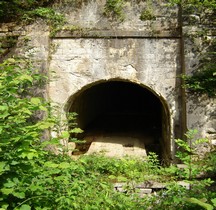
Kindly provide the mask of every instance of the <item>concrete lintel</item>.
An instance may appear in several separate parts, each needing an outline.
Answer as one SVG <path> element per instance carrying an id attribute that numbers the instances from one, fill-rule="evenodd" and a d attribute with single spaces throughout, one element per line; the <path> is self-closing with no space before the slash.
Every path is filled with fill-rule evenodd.
<path id="1" fill-rule="evenodd" d="M 62 31 L 57 33 L 53 38 L 161 38 L 176 39 L 181 38 L 178 32 L 173 33 L 172 31 L 158 31 L 158 33 L 154 32 L 138 31 L 133 31 L 113 30 L 97 30 L 83 29 L 79 29 L 81 30 L 71 31 Z"/>

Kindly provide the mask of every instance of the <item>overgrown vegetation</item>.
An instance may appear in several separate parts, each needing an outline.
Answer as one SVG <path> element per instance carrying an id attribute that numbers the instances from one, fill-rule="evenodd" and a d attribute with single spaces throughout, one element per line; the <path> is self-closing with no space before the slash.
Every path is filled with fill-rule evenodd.
<path id="1" fill-rule="evenodd" d="M 3 22 L 11 22 L 9 21 L 15 22 L 19 21 L 23 24 L 27 24 L 31 23 L 37 18 L 41 18 L 46 21 L 47 21 L 47 23 L 50 27 L 50 32 L 51 36 L 53 36 L 61 29 L 65 22 L 65 20 L 64 15 L 57 12 L 51 7 L 51 4 L 55 2 L 54 0 L 42 0 L 38 1 L 30 0 L 18 0 L 4 1 L 4 0 L 0 2 L 0 23 Z"/>
<path id="2" fill-rule="evenodd" d="M 21 18 L 27 12 L 31 11 L 39 7 L 47 6 L 55 1 L 51 0 L 40 0 L 36 1 L 32 0 L 9 0 L 11 1 L 5 0 L 1 0 L 0 3 L 0 22 L 5 22 L 13 20 L 17 20 Z"/>
<path id="3" fill-rule="evenodd" d="M 50 32 L 51 36 L 54 36 L 60 29 L 61 31 L 62 26 L 64 25 L 65 21 L 64 15 L 58 13 L 54 10 L 51 8 L 50 8 L 39 7 L 31 11 L 26 12 L 22 17 L 22 20 L 25 22 L 31 22 L 37 18 L 41 18 L 45 20 L 46 20 L 50 27 Z"/>
<path id="4" fill-rule="evenodd" d="M 140 16 L 140 20 L 144 21 L 147 20 L 155 20 L 156 18 L 151 10 L 147 9 L 146 9 L 142 11 Z"/>
<path id="5" fill-rule="evenodd" d="M 189 90 L 195 92 L 193 93 L 203 94 L 203 93 L 207 94 L 211 97 L 215 97 L 216 95 L 216 41 L 213 41 L 209 46 L 207 52 L 202 54 L 202 59 L 200 59 L 200 64 L 197 70 L 191 76 L 183 75 L 183 79 L 184 79 L 186 84 L 185 87 Z"/>
<path id="6" fill-rule="evenodd" d="M 10 49 L 16 45 L 18 37 L 12 36 L 8 36 L 6 37 L 0 37 L 0 59 L 7 54 L 10 50 Z"/>
<path id="7" fill-rule="evenodd" d="M 72 125 L 70 131 L 62 131 L 62 126 L 58 120 L 50 115 L 50 107 L 43 99 L 36 96 L 32 93 L 32 87 L 36 84 L 42 86 L 45 78 L 39 74 L 33 69 L 31 64 L 21 59 L 9 59 L 0 65 L 0 139 L 0 177 L 1 181 L 0 186 L 0 210 L 15 209 L 27 210 L 34 209 L 40 210 L 45 209 L 120 209 L 124 210 L 133 209 L 196 209 L 203 201 L 212 205 L 216 196 L 215 190 L 210 191 L 207 187 L 211 185 L 213 181 L 209 179 L 197 180 L 196 176 L 207 170 L 215 174 L 215 167 L 207 166 L 205 162 L 193 157 L 196 150 L 182 140 L 177 141 L 178 145 L 184 150 L 177 156 L 187 165 L 184 169 L 180 169 L 174 165 L 167 168 L 160 166 L 157 157 L 154 153 L 150 154 L 146 159 L 135 159 L 130 157 L 126 157 L 121 159 L 109 158 L 99 155 L 83 156 L 77 160 L 73 160 L 67 154 L 67 148 L 59 144 L 59 141 L 69 137 L 71 133 L 79 133 L 81 129 L 77 129 L 74 123 L 74 114 L 70 118 Z M 166 189 L 149 196 L 140 196 L 138 191 L 134 189 L 131 183 L 143 183 L 151 181 L 163 182 L 167 185 Z M 113 183 L 122 182 L 126 183 L 125 188 L 125 193 L 118 192 L 113 189 Z M 57 133 L 56 137 L 46 137 L 44 131 L 51 129 Z M 179 179 L 190 183 L 190 190 L 176 183 Z M 38 119 L 38 115 L 43 116 Z M 197 167 L 202 170 L 197 171 Z M 199 139 L 198 143 L 203 142 Z M 194 138 L 191 135 L 187 137 Z M 51 152 L 51 148 L 55 153 Z"/>
<path id="8" fill-rule="evenodd" d="M 123 21 L 125 17 L 124 17 L 125 15 L 123 10 L 125 3 L 125 1 L 123 0 L 107 0 L 104 8 L 104 13 L 107 17 L 111 17 L 118 20 Z"/>
<path id="9" fill-rule="evenodd" d="M 216 62 L 215 64 L 216 58 L 216 52 L 215 54 L 216 44 L 214 35 L 214 31 L 216 27 L 215 22 L 216 2 L 213 0 L 198 1 L 196 0 L 168 0 L 173 4 L 178 4 L 182 9 L 183 14 L 189 15 L 187 17 L 195 16 L 199 17 L 200 21 L 199 26 L 195 25 L 195 27 L 201 27 L 201 32 L 198 30 L 196 34 L 185 34 L 192 39 L 194 37 L 199 38 L 199 42 L 201 42 L 203 47 L 202 52 L 200 52 L 200 58 L 199 64 L 195 70 L 194 70 L 192 75 L 183 75 L 183 79 L 185 82 L 185 87 L 190 91 L 195 94 L 206 94 L 210 97 L 216 97 Z M 194 24 L 192 21 L 192 25 Z"/>

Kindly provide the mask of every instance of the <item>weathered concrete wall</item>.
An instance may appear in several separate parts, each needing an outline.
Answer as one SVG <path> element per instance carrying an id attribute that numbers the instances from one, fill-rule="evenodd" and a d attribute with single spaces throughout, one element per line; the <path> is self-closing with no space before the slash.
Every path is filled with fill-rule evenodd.
<path id="1" fill-rule="evenodd" d="M 168 101 L 169 106 L 175 110 L 176 108 L 175 102 L 176 78 L 176 74 L 178 71 L 178 58 L 179 54 L 178 47 L 178 40 L 160 39 L 54 39 L 53 43 L 56 47 L 55 53 L 53 53 L 50 65 L 50 70 L 54 72 L 53 76 L 56 78 L 50 84 L 50 97 L 56 102 L 60 104 L 65 104 L 69 99 L 69 98 L 83 87 L 87 86 L 92 83 L 104 80 L 117 79 L 122 79 L 131 81 L 145 86 L 152 90 L 157 94 Z M 164 81 L 161 83 L 157 82 L 159 81 Z"/>
<path id="2" fill-rule="evenodd" d="M 147 1 L 139 1 L 135 0 L 131 1 L 126 1 L 122 6 L 122 11 L 120 8 L 120 15 L 105 15 L 105 10 L 106 0 L 94 0 L 92 1 L 78 1 L 79 3 L 72 5 L 71 2 L 67 4 L 60 5 L 56 5 L 56 7 L 59 11 L 64 13 L 66 17 L 68 23 L 64 28 L 74 29 L 70 26 L 77 26 L 82 29 L 86 29 L 107 30 L 115 30 L 116 34 L 119 31 L 126 33 L 133 31 L 150 36 L 178 36 L 178 22 L 177 18 L 178 14 L 178 8 L 176 7 L 167 6 L 167 0 L 154 1 L 154 4 Z M 152 17 L 141 20 L 140 15 L 141 17 L 142 12 L 147 10 L 151 12 Z M 116 3 L 117 6 L 120 3 Z M 114 32 L 112 35 L 116 35 Z"/>
<path id="3" fill-rule="evenodd" d="M 174 138 L 180 137 L 181 129 L 181 109 L 179 93 L 180 93 L 180 84 L 178 76 L 181 72 L 180 44 L 179 40 L 178 21 L 178 12 L 177 8 L 167 8 L 163 2 L 159 4 L 152 4 L 151 9 L 155 18 L 148 20 L 140 21 L 140 16 L 142 11 L 147 8 L 146 2 L 127 2 L 124 8 L 124 21 L 119 21 L 103 15 L 104 9 L 105 1 L 88 1 L 83 3 L 73 11 L 66 5 L 59 9 L 65 13 L 67 18 L 68 23 L 61 32 L 57 33 L 51 44 L 53 50 L 50 56 L 50 64 L 49 68 L 51 79 L 49 86 L 49 95 L 52 101 L 58 104 L 62 113 L 68 110 L 79 93 L 99 83 L 113 80 L 120 81 L 132 82 L 146 88 L 158 97 L 163 105 L 166 120 L 162 123 L 169 132 L 165 132 L 169 139 L 172 139 L 167 150 L 171 150 L 173 158 L 175 150 Z M 94 113 L 89 113 L 89 120 Z M 160 147 L 165 147 L 162 142 Z"/>
<path id="4" fill-rule="evenodd" d="M 199 14 L 199 13 L 191 15 L 184 15 L 184 25 L 183 29 L 185 50 L 184 49 L 185 63 L 185 69 L 187 75 L 192 75 L 200 66 L 200 60 L 203 56 L 208 50 L 209 43 L 215 38 L 215 27 L 213 19 L 208 15 L 211 15 L 207 9 L 205 13 Z M 210 142 L 216 145 L 216 98 L 211 98 L 206 95 L 198 95 L 187 91 L 186 97 L 187 113 L 187 129 L 197 129 L 199 134 L 195 137 L 209 138 Z M 203 36 L 198 36 L 196 35 L 203 32 Z"/>

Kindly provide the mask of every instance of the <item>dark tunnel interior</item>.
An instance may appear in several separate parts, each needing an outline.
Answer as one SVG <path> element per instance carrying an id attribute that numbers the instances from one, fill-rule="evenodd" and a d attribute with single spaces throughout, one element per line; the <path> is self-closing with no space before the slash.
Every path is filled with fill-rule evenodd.
<path id="1" fill-rule="evenodd" d="M 77 120 L 78 126 L 85 131 L 82 135 L 83 139 L 87 135 L 120 136 L 142 138 L 146 148 L 147 152 L 155 152 L 161 157 L 161 145 L 160 147 L 162 136 L 162 115 L 163 105 L 157 96 L 147 89 L 131 82 L 119 81 L 109 81 L 104 83 L 96 84 L 86 89 L 76 95 L 71 105 L 70 112 L 76 112 L 78 116 Z M 89 148 L 83 149 L 83 154 Z"/>

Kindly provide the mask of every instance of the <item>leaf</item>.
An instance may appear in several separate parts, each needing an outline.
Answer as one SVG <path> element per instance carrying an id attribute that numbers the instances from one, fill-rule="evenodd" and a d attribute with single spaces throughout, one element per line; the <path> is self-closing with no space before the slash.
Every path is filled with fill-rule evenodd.
<path id="1" fill-rule="evenodd" d="M 25 193 L 23 192 L 14 192 L 13 195 L 18 198 L 22 199 L 25 198 Z"/>
<path id="2" fill-rule="evenodd" d="M 213 210 L 214 209 L 213 206 L 202 201 L 195 198 L 189 198 L 185 199 L 185 200 L 191 203 L 196 204 L 206 209 L 207 210 Z"/>
<path id="3" fill-rule="evenodd" d="M 41 102 L 40 98 L 32 97 L 34 98 L 30 98 L 32 99 L 30 100 L 32 104 L 37 105 L 41 104 Z"/>
<path id="4" fill-rule="evenodd" d="M 46 107 L 41 105 L 39 107 L 40 110 L 44 111 L 48 111 Z"/>
<path id="5" fill-rule="evenodd" d="M 79 128 L 75 128 L 70 131 L 72 133 L 82 133 L 83 131 L 83 130 Z"/>
<path id="6" fill-rule="evenodd" d="M 68 131 L 63 131 L 62 134 L 62 138 L 69 138 L 70 134 Z"/>
<path id="7" fill-rule="evenodd" d="M 31 210 L 31 207 L 29 206 L 30 205 L 24 204 L 18 209 L 21 210 Z"/>
<path id="8" fill-rule="evenodd" d="M 117 179 L 117 180 L 121 182 L 125 182 L 129 180 L 127 178 L 122 176 L 118 176 Z"/>
<path id="9" fill-rule="evenodd" d="M 7 113 L 9 112 L 4 112 L 6 113 L 0 114 L 0 118 L 4 119 L 11 114 Z"/>
<path id="10" fill-rule="evenodd" d="M 25 74 L 24 74 L 20 76 L 19 79 L 19 80 L 23 81 L 26 80 L 32 82 L 33 80 L 32 76 Z"/>
<path id="11" fill-rule="evenodd" d="M 9 188 L 11 188 L 15 186 L 17 184 L 10 180 L 4 184 L 4 187 Z"/>
<path id="12" fill-rule="evenodd" d="M 2 188 L 1 191 L 3 194 L 8 195 L 12 193 L 14 189 L 12 188 Z"/>
<path id="13" fill-rule="evenodd" d="M 118 177 L 114 175 L 109 175 L 108 178 L 114 180 Z"/>
<path id="14" fill-rule="evenodd" d="M 43 186 L 35 185 L 31 185 L 29 188 L 32 192 L 36 191 L 40 192 L 38 191 L 44 191 L 44 187 Z"/>
<path id="15" fill-rule="evenodd" d="M 9 165 L 8 167 L 7 162 L 2 161 L 1 163 L 0 161 L 0 174 L 3 172 L 7 170 L 9 170 Z"/>
<path id="16" fill-rule="evenodd" d="M 5 61 L 10 64 L 13 64 L 17 61 L 13 58 L 9 58 Z"/>
<path id="17" fill-rule="evenodd" d="M 24 109 L 22 110 L 24 114 L 25 113 L 31 115 L 32 115 L 32 112 L 31 111 L 27 109 Z"/>
<path id="18" fill-rule="evenodd" d="M 211 200 L 212 204 L 213 202 L 214 207 L 216 207 L 216 198 L 212 199 Z"/>
<path id="19" fill-rule="evenodd" d="M 38 124 L 38 128 L 41 129 L 45 129 L 50 128 L 54 126 L 54 123 L 50 122 L 42 122 Z"/>
<path id="20" fill-rule="evenodd" d="M 4 106 L 0 105 L 0 111 L 3 111 L 8 110 L 8 106 Z"/>
<path id="21" fill-rule="evenodd" d="M 56 164 L 50 161 L 49 161 L 47 162 L 46 162 L 44 166 L 47 167 L 54 168 L 58 167 L 59 164 Z"/>
<path id="22" fill-rule="evenodd" d="M 11 162 L 11 165 L 15 165 L 19 164 L 19 162 L 14 160 Z"/>
<path id="23" fill-rule="evenodd" d="M 7 209 L 9 205 L 6 203 L 5 203 L 1 206 L 0 210 L 6 210 Z"/>
<path id="24" fill-rule="evenodd" d="M 38 154 L 36 150 L 32 149 L 31 149 L 27 151 L 23 151 L 20 156 L 20 157 L 25 158 L 27 157 L 27 159 L 31 160 L 35 157 L 38 157 Z"/>
<path id="25" fill-rule="evenodd" d="M 70 166 L 70 164 L 66 162 L 63 162 L 59 164 L 59 168 L 66 169 L 64 168 L 69 168 Z"/>

